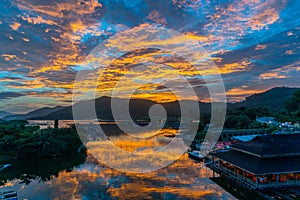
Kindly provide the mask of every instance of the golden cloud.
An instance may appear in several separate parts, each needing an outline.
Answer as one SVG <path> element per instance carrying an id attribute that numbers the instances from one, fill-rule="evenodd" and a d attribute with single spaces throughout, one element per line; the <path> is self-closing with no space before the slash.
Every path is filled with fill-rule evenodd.
<path id="1" fill-rule="evenodd" d="M 219 68 L 219 72 L 222 74 L 227 74 L 235 72 L 247 71 L 251 70 L 252 64 L 251 62 L 247 61 L 241 61 L 243 62 L 239 62 L 233 63 L 225 64 L 221 67 Z"/>
<path id="2" fill-rule="evenodd" d="M 226 94 L 232 102 L 233 101 L 239 101 L 244 100 L 245 96 L 248 96 L 259 93 L 266 91 L 268 89 L 252 89 L 246 86 L 242 86 L 238 88 L 233 88 L 227 91 Z"/>
<path id="3" fill-rule="evenodd" d="M 20 23 L 16 22 L 15 22 L 9 26 L 14 30 L 17 31 L 21 25 Z"/>
<path id="4" fill-rule="evenodd" d="M 47 19 L 45 19 L 41 16 L 33 17 L 31 17 L 28 15 L 20 17 L 22 18 L 22 20 L 29 22 L 27 23 L 36 24 L 43 24 L 54 25 L 58 25 L 57 23 L 51 20 Z"/>
<path id="5" fill-rule="evenodd" d="M 260 75 L 260 78 L 263 79 L 282 79 L 290 77 L 291 74 L 296 71 L 300 71 L 300 63 L 298 62 L 296 62 L 290 65 L 285 66 L 268 71 Z"/>
<path id="6" fill-rule="evenodd" d="M 8 61 L 16 58 L 18 56 L 11 54 L 3 54 L 1 55 L 4 59 L 4 60 Z"/>

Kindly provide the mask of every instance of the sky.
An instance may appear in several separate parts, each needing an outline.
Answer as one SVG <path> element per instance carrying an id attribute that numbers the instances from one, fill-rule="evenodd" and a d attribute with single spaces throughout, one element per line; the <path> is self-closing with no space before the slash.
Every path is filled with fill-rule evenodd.
<path id="1" fill-rule="evenodd" d="M 72 96 L 75 79 L 79 69 L 85 68 L 83 64 L 90 53 L 95 47 L 121 33 L 126 32 L 133 34 L 148 27 L 158 27 L 176 31 L 181 33 L 201 46 L 205 51 L 206 58 L 214 62 L 222 76 L 228 101 L 239 101 L 252 94 L 259 93 L 278 86 L 300 87 L 300 44 L 300 1 L 296 0 L 169 0 L 63 0 L 59 1 L 29 0 L 1 0 L 0 8 L 0 110 L 16 113 L 23 113 L 46 106 L 68 105 L 72 104 Z M 128 66 L 136 65 L 142 59 L 153 62 L 161 57 L 157 58 L 158 53 L 149 51 L 136 51 L 122 56 L 111 64 L 106 71 L 106 77 L 101 77 L 97 88 L 98 96 L 108 95 L 107 91 L 116 85 L 120 77 L 128 72 Z M 133 96 L 139 98 L 146 98 L 158 101 L 173 101 L 175 95 L 157 82 L 152 84 L 146 84 Z M 169 66 L 181 65 L 177 69 L 192 82 L 195 89 L 205 87 L 204 81 L 193 73 L 193 67 L 177 58 Z M 168 75 L 169 71 L 163 71 L 154 64 L 151 69 L 162 75 Z M 125 45 L 123 38 L 116 39 L 114 43 L 120 46 Z M 205 94 L 197 96 L 199 100 L 207 101 L 209 97 Z M 142 35 L 136 35 L 131 42 L 140 41 Z M 176 42 L 186 42 L 177 38 Z"/>

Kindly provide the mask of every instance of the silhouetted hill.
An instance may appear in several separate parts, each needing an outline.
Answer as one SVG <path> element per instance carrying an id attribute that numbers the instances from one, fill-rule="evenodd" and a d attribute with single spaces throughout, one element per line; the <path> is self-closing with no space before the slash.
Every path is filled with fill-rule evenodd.
<path id="1" fill-rule="evenodd" d="M 150 100 L 136 99 L 131 99 L 129 106 L 130 113 L 132 118 L 138 118 L 141 116 L 147 116 L 149 112 L 150 107 L 158 103 Z M 100 97 L 95 100 L 95 106 L 98 119 L 106 119 L 113 120 L 113 117 L 111 109 L 111 97 Z M 34 119 L 73 119 L 72 106 L 69 106 L 43 117 L 39 117 Z M 180 111 L 180 106 L 178 101 L 173 102 L 165 103 L 159 103 L 164 107 L 166 111 L 168 116 L 180 116 L 181 112 Z M 199 102 L 201 112 L 209 112 L 210 108 L 210 104 L 204 103 Z M 116 105 L 125 105 L 127 99 L 115 98 L 116 102 Z M 85 108 L 89 102 L 84 101 L 75 104 L 76 109 L 80 107 Z M 184 100 L 185 104 L 189 104 L 189 101 L 185 101 Z M 83 109 L 82 112 L 86 112 Z"/>
<path id="2" fill-rule="evenodd" d="M 46 107 L 39 109 L 33 111 L 26 114 L 18 114 L 8 115 L 3 118 L 3 120 L 27 120 L 27 119 L 40 117 L 48 115 L 65 107 L 59 106 L 55 106 L 57 107 L 49 108 L 51 107 Z"/>
<path id="3" fill-rule="evenodd" d="M 246 98 L 245 101 L 229 105 L 229 108 L 245 107 L 249 108 L 258 107 L 266 107 L 272 112 L 280 112 L 285 111 L 285 101 L 291 97 L 295 91 L 300 90 L 300 88 L 299 88 L 298 88 L 276 87 L 269 90 L 268 91 L 257 94 L 252 95 Z"/>
<path id="4" fill-rule="evenodd" d="M 243 107 L 251 108 L 254 107 L 267 107 L 271 112 L 275 111 L 277 112 L 286 110 L 284 104 L 287 99 L 291 97 L 294 92 L 300 88 L 296 88 L 278 87 L 265 92 L 259 94 L 255 94 L 246 98 L 245 101 L 236 103 L 228 103 L 227 105 L 228 109 Z M 130 107 L 130 113 L 133 118 L 135 117 L 139 118 L 141 116 L 147 116 L 150 108 L 153 105 L 158 103 L 150 100 L 136 99 L 131 99 L 129 109 Z M 96 99 L 95 100 L 95 106 L 98 119 L 106 119 L 113 120 L 111 109 L 111 97 L 101 97 Z M 47 115 L 35 117 L 31 117 L 31 119 L 47 119 L 51 120 L 56 119 L 73 119 L 72 106 L 64 107 Z M 174 101 L 176 102 L 162 103 L 161 104 L 166 110 L 168 116 L 178 116 L 181 114 L 180 111 L 179 101 Z M 211 105 L 212 104 L 208 103 L 198 102 L 200 108 L 200 112 L 210 113 Z M 88 101 L 85 101 L 74 104 L 75 108 L 80 108 L 78 107 L 86 108 Z M 126 101 L 125 99 L 117 98 L 116 97 L 117 105 L 124 105 Z M 182 102 L 186 104 L 192 104 L 192 101 L 187 100 Z M 82 113 L 86 112 L 86 110 L 82 109 Z M 189 110 L 188 112 L 193 112 Z"/>

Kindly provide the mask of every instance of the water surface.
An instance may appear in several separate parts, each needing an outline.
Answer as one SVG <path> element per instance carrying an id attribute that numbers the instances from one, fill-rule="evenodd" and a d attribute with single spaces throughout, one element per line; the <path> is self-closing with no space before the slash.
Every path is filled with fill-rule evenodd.
<path id="1" fill-rule="evenodd" d="M 18 192 L 19 199 L 41 200 L 54 199 L 64 200 L 77 199 L 91 200 L 98 199 L 158 199 L 182 200 L 187 199 L 210 199 L 214 200 L 223 199 L 235 199 L 208 178 L 213 176 L 211 170 L 205 167 L 204 163 L 192 160 L 186 154 L 182 155 L 179 159 L 170 165 L 157 171 L 137 174 L 118 171 L 102 164 L 98 161 L 89 153 L 87 157 L 75 156 L 64 158 L 40 160 L 35 159 L 24 161 L 17 161 L 10 167 L 0 172 L 0 191 L 10 190 L 14 190 Z M 145 161 L 150 152 L 169 143 L 172 138 L 165 137 L 165 134 L 176 134 L 176 130 L 172 129 L 163 129 L 162 133 L 155 135 L 145 132 L 143 136 L 151 135 L 151 137 L 144 139 L 134 139 L 121 133 L 114 124 L 104 124 L 103 129 L 110 134 L 106 137 L 100 137 L 96 133 L 88 136 L 89 140 L 95 141 L 92 144 L 99 144 L 99 152 L 106 155 L 111 159 L 116 159 L 116 156 L 111 155 L 105 151 L 104 145 L 107 141 L 112 142 L 117 146 L 122 149 L 129 152 L 137 151 L 142 152 L 144 156 L 140 157 L 141 161 Z M 120 164 L 127 165 L 126 160 L 120 159 Z M 152 163 L 158 163 L 163 161 L 156 159 Z"/>

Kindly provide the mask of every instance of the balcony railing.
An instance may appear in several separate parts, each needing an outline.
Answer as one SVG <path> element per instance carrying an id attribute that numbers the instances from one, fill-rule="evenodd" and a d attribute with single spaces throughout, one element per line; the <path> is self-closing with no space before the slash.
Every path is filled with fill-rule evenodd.
<path id="1" fill-rule="evenodd" d="M 274 181 L 261 182 L 258 180 L 257 182 L 248 178 L 247 177 L 237 173 L 233 170 L 229 169 L 225 167 L 220 167 L 218 163 L 213 163 L 207 166 L 210 168 L 215 172 L 221 175 L 223 175 L 230 179 L 234 180 L 238 180 L 241 184 L 244 184 L 251 188 L 257 189 L 270 188 L 282 187 L 289 186 L 295 186 L 300 185 L 300 179 L 299 181 L 293 180 L 288 180 L 284 182 L 272 182 Z"/>

